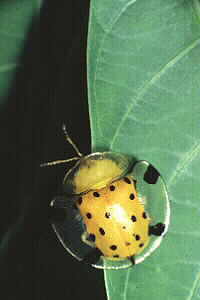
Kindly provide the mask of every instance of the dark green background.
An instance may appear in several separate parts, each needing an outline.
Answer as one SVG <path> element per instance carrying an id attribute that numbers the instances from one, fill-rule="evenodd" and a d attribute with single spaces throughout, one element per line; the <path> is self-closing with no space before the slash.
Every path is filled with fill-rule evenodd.
<path id="1" fill-rule="evenodd" d="M 43 4 L 40 17 L 33 18 L 25 40 L 25 44 L 19 60 L 20 65 L 10 85 L 8 97 L 1 99 L 0 119 L 1 153 L 0 159 L 1 171 L 1 195 L 0 228 L 1 237 L 0 252 L 0 267 L 1 295 L 2 299 L 55 300 L 80 299 L 105 299 L 105 291 L 103 279 L 103 272 L 81 264 L 68 255 L 57 239 L 49 223 L 50 219 L 49 204 L 52 198 L 58 193 L 65 171 L 65 166 L 60 166 L 53 168 L 39 169 L 40 162 L 73 156 L 73 152 L 70 146 L 65 143 L 61 128 L 62 123 L 65 122 L 69 132 L 84 154 L 90 152 L 90 133 L 88 113 L 86 76 L 86 44 L 88 23 L 89 1 L 58 0 L 60 2 L 47 0 Z M 0 48 L 6 46 L 5 41 L 1 39 Z M 3 1 L 5 6 L 7 1 Z"/>

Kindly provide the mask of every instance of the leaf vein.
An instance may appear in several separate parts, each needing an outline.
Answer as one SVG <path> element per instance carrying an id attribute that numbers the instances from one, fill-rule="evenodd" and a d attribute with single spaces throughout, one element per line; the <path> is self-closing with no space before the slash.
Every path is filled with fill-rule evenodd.
<path id="1" fill-rule="evenodd" d="M 196 292 L 200 286 L 200 270 L 197 274 L 195 281 L 194 279 L 194 283 L 193 285 L 189 295 L 187 299 L 185 300 L 192 300 L 195 295 Z"/>
<path id="2" fill-rule="evenodd" d="M 195 144 L 191 149 L 191 150 L 186 153 L 180 161 L 168 182 L 168 187 L 171 186 L 176 183 L 177 180 L 181 175 L 188 167 L 191 163 L 198 155 L 200 151 L 200 142 L 196 143 Z"/>
<path id="3" fill-rule="evenodd" d="M 120 130 L 126 120 L 131 112 L 134 105 L 135 104 L 142 98 L 150 87 L 154 84 L 171 68 L 191 51 L 200 43 L 200 39 L 197 39 L 191 43 L 188 47 L 181 51 L 173 58 L 161 68 L 159 72 L 158 72 L 149 80 L 142 86 L 138 93 L 137 97 L 133 99 L 133 100 L 130 104 L 126 112 L 122 118 L 120 123 L 115 132 L 111 141 L 110 148 L 111 149 L 112 149 L 117 137 Z"/>

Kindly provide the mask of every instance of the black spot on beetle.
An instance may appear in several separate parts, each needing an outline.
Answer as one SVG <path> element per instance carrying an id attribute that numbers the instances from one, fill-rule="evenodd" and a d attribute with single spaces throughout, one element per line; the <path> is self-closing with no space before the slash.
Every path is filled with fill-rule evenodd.
<path id="1" fill-rule="evenodd" d="M 100 197 L 100 194 L 97 192 L 93 192 L 93 196 L 96 197 Z"/>
<path id="2" fill-rule="evenodd" d="M 129 200 L 134 200 L 135 198 L 135 196 L 132 192 L 129 197 L 131 199 Z"/>
<path id="3" fill-rule="evenodd" d="M 78 197 L 80 198 L 77 200 L 78 205 L 81 205 L 83 200 L 82 197 Z"/>
<path id="4" fill-rule="evenodd" d="M 142 215 L 145 220 L 147 217 L 146 211 L 145 213 L 144 211 Z"/>
<path id="5" fill-rule="evenodd" d="M 156 184 L 156 183 L 158 180 L 160 175 L 158 171 L 151 165 L 149 165 L 145 173 L 143 178 L 144 180 L 145 181 L 150 184 Z"/>
<path id="6" fill-rule="evenodd" d="M 131 184 L 131 182 L 129 178 L 128 177 L 124 177 L 124 181 L 128 184 Z"/>
<path id="7" fill-rule="evenodd" d="M 95 242 L 96 238 L 95 234 L 92 234 L 90 233 L 87 238 L 88 241 Z"/>
<path id="8" fill-rule="evenodd" d="M 144 244 L 142 243 L 140 244 L 139 245 L 140 248 L 144 246 Z"/>
<path id="9" fill-rule="evenodd" d="M 137 220 L 136 216 L 132 215 L 131 218 L 132 222 L 136 222 Z"/>
<path id="10" fill-rule="evenodd" d="M 112 245 L 111 244 L 110 249 L 114 251 L 115 249 L 116 251 L 117 247 L 116 245 Z"/>
<path id="11" fill-rule="evenodd" d="M 127 246 L 130 246 L 132 244 L 129 242 L 125 242 L 126 247 Z"/>
<path id="12" fill-rule="evenodd" d="M 113 255 L 114 258 L 119 258 L 119 255 Z"/>
<path id="13" fill-rule="evenodd" d="M 135 262 L 134 255 L 133 255 L 130 257 L 127 258 L 130 259 L 130 260 L 134 266 L 135 264 Z"/>
<path id="14" fill-rule="evenodd" d="M 87 213 L 86 215 L 88 219 L 91 219 L 92 218 L 92 214 L 91 213 Z"/>
<path id="15" fill-rule="evenodd" d="M 136 234 L 135 237 L 136 240 L 140 240 L 140 235 Z"/>
<path id="16" fill-rule="evenodd" d="M 106 218 L 110 218 L 111 214 L 108 212 L 106 212 L 105 215 Z"/>
<path id="17" fill-rule="evenodd" d="M 105 232 L 103 228 L 99 228 L 99 231 L 101 235 L 105 235 Z"/>
<path id="18" fill-rule="evenodd" d="M 149 235 L 161 236 L 164 231 L 165 227 L 165 224 L 161 223 L 157 223 L 156 225 L 150 225 L 149 228 Z"/>
<path id="19" fill-rule="evenodd" d="M 115 190 L 115 186 L 113 185 L 110 186 L 110 191 L 114 191 Z"/>

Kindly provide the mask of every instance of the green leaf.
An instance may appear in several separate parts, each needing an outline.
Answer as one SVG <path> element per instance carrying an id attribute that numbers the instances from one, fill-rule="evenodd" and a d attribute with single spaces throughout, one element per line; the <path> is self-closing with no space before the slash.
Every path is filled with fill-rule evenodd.
<path id="1" fill-rule="evenodd" d="M 89 102 L 91 123 L 93 151 L 109 149 L 132 155 L 138 159 L 148 160 L 161 172 L 167 185 L 171 202 L 172 217 L 169 231 L 161 245 L 154 253 L 141 264 L 126 270 L 105 270 L 105 281 L 109 300 L 158 299 L 171 300 L 175 299 L 186 300 L 196 300 L 200 298 L 200 167 L 200 4 L 198 0 L 100 0 L 92 0 L 91 5 L 88 44 L 88 72 Z"/>
<path id="2" fill-rule="evenodd" d="M 0 61 L 0 94 L 1 104 L 3 104 L 5 100 L 7 94 L 10 87 L 11 80 L 16 71 L 16 69 L 20 67 L 18 60 L 25 40 L 27 31 L 32 20 L 32 17 L 38 13 L 41 5 L 41 0 L 34 0 L 30 1 L 24 0 L 5 0 L 0 2 L 0 38 L 1 42 Z"/>

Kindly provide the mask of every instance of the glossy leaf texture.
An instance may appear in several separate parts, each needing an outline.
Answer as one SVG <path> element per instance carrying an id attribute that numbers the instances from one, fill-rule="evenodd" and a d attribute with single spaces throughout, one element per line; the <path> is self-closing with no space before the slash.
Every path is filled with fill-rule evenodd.
<path id="1" fill-rule="evenodd" d="M 8 93 L 10 87 L 11 81 L 17 69 L 20 68 L 19 59 L 29 27 L 31 23 L 33 16 L 35 16 L 39 13 L 40 9 L 42 3 L 41 0 L 28 1 L 24 0 L 19 0 L 11 1 L 3 0 L 0 4 L 0 50 L 1 48 L 0 55 L 0 103 L 3 104 L 5 100 Z"/>
<path id="2" fill-rule="evenodd" d="M 161 245 L 153 254 L 142 263 L 126 270 L 105 270 L 105 277 L 108 299 L 113 300 L 161 299 L 170 300 L 196 300 L 200 298 L 200 188 L 200 87 L 200 2 L 196 0 L 104 0 L 100 1 L 92 0 L 91 5 L 88 44 L 88 73 L 89 101 L 93 150 L 112 150 L 132 155 L 138 160 L 146 160 L 151 162 L 161 173 L 167 185 L 171 204 L 171 222 L 168 233 Z"/>

